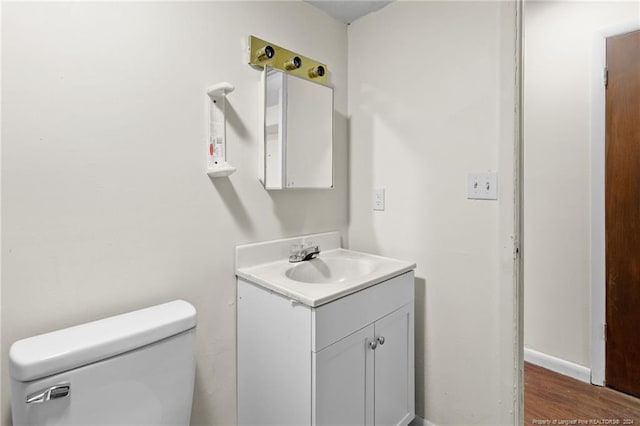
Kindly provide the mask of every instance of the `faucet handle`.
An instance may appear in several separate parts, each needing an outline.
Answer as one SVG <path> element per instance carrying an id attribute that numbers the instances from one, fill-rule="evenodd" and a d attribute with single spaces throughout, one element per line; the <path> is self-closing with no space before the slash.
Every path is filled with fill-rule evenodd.
<path id="1" fill-rule="evenodd" d="M 303 243 L 303 244 L 302 250 L 313 249 L 311 248 L 320 250 L 319 249 L 319 245 L 312 241 L 307 241 Z"/>
<path id="2" fill-rule="evenodd" d="M 320 247 L 312 242 L 304 242 L 300 244 L 292 244 L 289 251 L 290 255 L 289 258 L 289 262 L 298 262 L 312 259 L 318 256 L 320 252 Z"/>

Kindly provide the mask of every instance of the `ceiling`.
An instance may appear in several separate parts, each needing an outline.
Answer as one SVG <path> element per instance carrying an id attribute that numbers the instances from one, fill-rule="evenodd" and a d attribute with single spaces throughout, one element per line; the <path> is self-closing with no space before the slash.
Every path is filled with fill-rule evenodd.
<path id="1" fill-rule="evenodd" d="M 348 1 L 326 0 L 303 0 L 306 2 L 318 8 L 338 20 L 348 24 L 361 17 L 367 14 L 380 9 L 392 2 L 394 0 L 388 1 L 376 1 L 354 0 Z"/>

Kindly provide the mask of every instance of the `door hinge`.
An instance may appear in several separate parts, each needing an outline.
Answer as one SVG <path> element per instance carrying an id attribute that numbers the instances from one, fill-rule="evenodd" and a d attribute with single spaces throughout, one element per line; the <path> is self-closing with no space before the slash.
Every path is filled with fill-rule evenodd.
<path id="1" fill-rule="evenodd" d="M 603 340 L 606 341 L 607 339 L 607 324 L 605 323 L 603 323 Z"/>
<path id="2" fill-rule="evenodd" d="M 604 87 L 607 88 L 608 86 L 608 70 L 606 66 L 603 71 L 603 79 Z"/>

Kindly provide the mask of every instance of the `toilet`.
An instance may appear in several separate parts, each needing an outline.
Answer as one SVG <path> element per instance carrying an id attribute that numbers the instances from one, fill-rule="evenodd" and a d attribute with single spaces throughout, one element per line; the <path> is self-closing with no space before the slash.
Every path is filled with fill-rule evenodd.
<path id="1" fill-rule="evenodd" d="M 11 380 L 13 426 L 81 426 L 108 425 L 189 426 L 194 385 L 195 371 L 194 345 L 195 341 L 196 309 L 188 302 L 177 300 L 171 302 L 17 341 L 10 347 L 9 364 Z"/>

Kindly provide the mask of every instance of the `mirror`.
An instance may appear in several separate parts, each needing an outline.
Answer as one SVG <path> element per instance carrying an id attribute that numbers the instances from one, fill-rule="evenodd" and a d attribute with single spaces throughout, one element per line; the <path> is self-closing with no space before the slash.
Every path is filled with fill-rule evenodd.
<path id="1" fill-rule="evenodd" d="M 267 190 L 301 188 L 333 188 L 333 88 L 322 85 L 266 66 L 263 73 L 263 124 L 262 129 L 264 142 L 262 146 L 260 179 Z"/>

